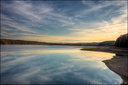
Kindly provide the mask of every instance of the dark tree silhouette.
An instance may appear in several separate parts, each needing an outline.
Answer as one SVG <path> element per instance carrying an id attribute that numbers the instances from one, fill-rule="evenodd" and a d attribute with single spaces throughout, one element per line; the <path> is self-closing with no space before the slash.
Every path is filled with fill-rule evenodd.
<path id="1" fill-rule="evenodd" d="M 119 47 L 123 47 L 128 48 L 128 33 L 123 35 L 122 35 L 119 37 L 117 39 L 115 43 L 115 46 Z"/>

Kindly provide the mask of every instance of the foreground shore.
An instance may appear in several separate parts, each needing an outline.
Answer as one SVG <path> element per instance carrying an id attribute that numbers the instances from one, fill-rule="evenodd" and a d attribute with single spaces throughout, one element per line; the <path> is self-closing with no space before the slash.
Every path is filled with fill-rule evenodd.
<path id="1" fill-rule="evenodd" d="M 120 76 L 123 80 L 123 84 L 128 84 L 128 56 L 124 55 L 123 57 L 123 55 L 121 56 L 115 55 L 117 56 L 113 56 L 113 58 L 109 60 L 105 60 L 103 61 L 109 69 L 118 74 L 119 76 L 120 74 Z"/>
<path id="2" fill-rule="evenodd" d="M 123 83 L 121 84 L 128 84 L 128 49 L 126 48 L 112 47 L 85 47 L 80 50 L 98 51 L 107 52 L 115 53 L 115 57 L 114 55 L 113 58 L 109 60 L 105 60 L 103 61 L 110 70 L 111 70 L 119 75 L 121 75 L 119 76 L 123 79 Z"/>

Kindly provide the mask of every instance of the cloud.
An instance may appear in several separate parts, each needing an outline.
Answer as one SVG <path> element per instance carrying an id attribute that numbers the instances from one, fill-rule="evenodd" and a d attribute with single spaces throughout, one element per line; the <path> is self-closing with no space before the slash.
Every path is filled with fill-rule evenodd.
<path id="1" fill-rule="evenodd" d="M 100 10 L 104 10 L 102 9 L 107 7 L 114 6 L 121 6 L 125 5 L 126 7 L 126 1 L 110 1 L 112 2 L 108 1 L 101 1 L 97 4 L 92 1 L 83 1 L 85 0 L 81 1 L 83 2 L 83 4 L 88 6 L 88 9 L 85 9 L 83 10 L 74 17 L 85 17 L 91 13 L 94 12 L 92 13 L 97 12 L 99 12 Z M 97 2 L 98 2 L 98 1 L 97 0 Z M 111 9 L 112 9 L 112 8 L 111 7 Z M 110 14 L 110 13 L 109 12 L 109 14 Z"/>
<path id="2" fill-rule="evenodd" d="M 41 19 L 41 17 L 37 14 L 41 14 L 51 11 L 51 8 L 45 8 L 47 7 L 43 6 L 43 3 L 41 6 L 37 6 L 37 7 L 33 5 L 30 3 L 28 3 L 24 1 L 13 1 L 13 2 L 9 4 L 5 3 L 2 3 L 2 9 L 6 9 L 5 10 L 10 12 L 11 14 L 12 12 L 21 16 L 23 16 L 23 17 L 35 22 L 36 21 Z M 41 8 L 40 10 L 38 9 Z"/>
<path id="3" fill-rule="evenodd" d="M 46 24 L 50 24 L 51 23 L 50 20 L 54 20 L 62 23 L 66 23 L 67 24 L 68 20 L 67 22 L 68 17 L 63 15 L 59 13 L 56 13 L 54 8 L 52 8 L 52 6 L 48 4 L 42 3 L 42 0 L 41 3 L 43 4 L 39 5 L 41 4 L 37 5 L 35 5 L 31 3 L 29 3 L 22 1 L 17 1 L 12 4 L 14 12 L 20 15 L 25 17 L 26 18 L 30 19 L 32 22 L 42 22 Z M 48 22 L 50 23 L 45 23 Z"/>
<path id="4" fill-rule="evenodd" d="M 75 36 L 80 38 L 86 41 L 101 41 L 112 40 L 116 40 L 116 38 L 123 34 L 127 33 L 127 11 L 126 4 L 123 2 L 119 3 L 118 1 L 116 5 L 122 6 L 117 10 L 114 12 L 119 13 L 119 15 L 111 18 L 110 19 L 109 21 L 105 20 L 104 21 L 102 17 L 101 19 L 103 20 L 99 21 L 94 21 L 90 23 L 79 22 L 79 25 L 75 25 L 74 27 L 68 29 L 72 31 L 72 33 L 68 35 L 73 36 Z M 101 7 L 102 8 L 113 5 L 115 6 L 115 4 L 114 3 L 116 2 L 109 3 L 108 2 L 102 2 L 102 4 L 100 4 L 100 8 L 95 8 L 94 7 L 96 6 L 91 6 L 91 10 L 89 9 L 88 9 L 90 12 L 85 11 L 88 13 L 94 12 L 93 9 L 93 8 L 96 9 L 95 12 L 96 10 L 100 10 Z M 110 10 L 106 15 L 102 15 L 104 16 L 111 15 L 111 11 L 112 11 L 114 10 Z M 88 3 L 91 4 L 95 4 L 92 2 Z M 106 3 L 107 3 L 109 4 L 103 5 Z M 97 15 L 97 17 L 99 16 L 100 18 L 100 15 Z M 84 15 L 84 13 L 81 15 L 80 16 Z M 86 0 L 84 3 L 85 5 Z"/>
<path id="5" fill-rule="evenodd" d="M 60 7 L 59 10 L 56 9 L 59 5 L 59 4 L 48 1 L 51 3 L 47 3 L 44 1 L 34 1 L 36 2 L 30 1 L 13 1 L 9 3 L 7 3 L 3 1 L 2 4 L 2 12 L 1 16 L 2 30 L 1 36 L 2 35 L 6 38 L 22 39 L 29 40 L 34 40 L 50 42 L 85 42 L 111 40 L 115 40 L 121 34 L 127 33 L 126 32 L 127 6 L 125 2 L 126 1 L 96 1 L 98 2 L 92 1 L 82 1 L 82 5 L 81 2 L 76 2 L 80 4 L 80 5 L 74 7 L 78 7 L 73 12 L 73 10 L 72 6 L 69 6 L 70 10 L 69 10 L 64 7 Z M 64 4 L 61 3 L 60 6 Z M 66 6 L 68 6 L 69 5 L 64 5 Z M 13 36 L 16 35 L 18 36 Z"/>
<path id="6" fill-rule="evenodd" d="M 27 32 L 33 33 L 36 33 L 35 29 L 33 32 L 33 30 L 22 25 L 19 25 L 15 23 L 9 23 L 11 22 L 7 23 L 0 23 L 3 25 L 2 28 L 3 29 L 8 29 L 11 27 L 16 29 L 13 29 L 14 32 L 14 30 Z M 4 25 L 8 26 L 8 28 L 6 27 L 4 27 Z M 10 30 L 11 30 L 12 29 L 10 29 Z"/>
<path id="7" fill-rule="evenodd" d="M 37 30 L 39 33 L 43 28 L 43 32 L 45 29 L 45 31 L 49 31 L 49 28 L 51 31 L 51 28 L 45 27 L 46 25 L 50 26 L 49 25 L 56 29 L 57 27 L 57 30 L 59 25 L 61 27 L 66 26 L 72 25 L 74 24 L 71 19 L 71 18 L 55 11 L 56 10 L 52 7 L 53 6 L 45 3 L 42 2 L 44 1 L 37 2 L 38 4 L 33 4 L 33 2 L 18 1 L 14 1 L 10 3 L 5 3 L 6 1 L 2 3 L 2 11 L 3 11 L 1 15 L 2 17 L 2 23 L 7 24 L 5 25 L 10 25 L 20 30 L 26 31 L 30 31 L 31 30 L 35 31 Z M 3 12 L 9 12 L 10 14 L 8 15 Z M 42 4 L 39 4 L 40 2 Z M 20 28 L 23 27 L 25 28 Z M 29 30 L 29 28 L 31 29 Z M 14 15 L 16 16 L 13 16 Z"/>
<path id="8" fill-rule="evenodd" d="M 35 41 L 48 42 L 52 42 L 50 41 L 55 42 L 58 43 L 56 42 L 65 43 L 71 43 L 80 42 L 84 42 L 84 40 L 82 39 L 78 39 L 71 37 L 61 36 L 57 36 L 43 35 L 38 35 L 26 33 L 12 33 L 14 34 L 10 33 L 5 33 L 7 32 L 3 33 L 2 32 L 2 36 L 5 36 L 5 39 L 7 35 L 8 37 L 8 39 L 12 39 L 12 38 L 17 40 L 21 39 L 19 40 L 27 40 L 32 41 L 30 40 Z"/>
<path id="9" fill-rule="evenodd" d="M 119 18 L 115 19 L 117 18 L 112 19 L 112 22 L 105 22 L 107 21 L 101 22 L 97 22 L 97 25 L 100 25 L 94 29 L 78 28 L 75 29 L 71 28 L 70 30 L 74 31 L 73 32 L 72 31 L 71 36 L 77 36 L 82 38 L 83 40 L 88 41 L 101 41 L 112 40 L 116 40 L 117 38 L 118 37 L 123 34 L 127 33 L 127 24 L 126 22 L 122 22 L 122 20 L 125 20 L 121 17 L 118 19 Z M 96 23 L 93 24 L 92 22 L 92 25 L 95 25 Z"/>

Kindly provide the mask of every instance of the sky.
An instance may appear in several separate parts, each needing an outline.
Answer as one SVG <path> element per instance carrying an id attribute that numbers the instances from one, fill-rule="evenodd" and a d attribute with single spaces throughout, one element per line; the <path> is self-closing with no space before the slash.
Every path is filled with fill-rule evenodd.
<path id="1" fill-rule="evenodd" d="M 53 1 L 51 0 L 47 1 L 35 0 L 18 0 L 14 0 L 8 1 L 1 1 L 1 15 L 0 13 L 1 19 L 1 38 L 8 39 L 29 40 L 34 41 L 64 43 L 79 43 L 94 42 L 98 42 L 116 40 L 120 35 L 128 33 L 127 32 L 127 1 L 125 0 L 112 0 L 114 1 L 104 0 L 106 1 L 100 0 L 95 1 L 87 0 L 75 0 L 77 1 L 65 0 L 60 1 L 58 0 Z"/>

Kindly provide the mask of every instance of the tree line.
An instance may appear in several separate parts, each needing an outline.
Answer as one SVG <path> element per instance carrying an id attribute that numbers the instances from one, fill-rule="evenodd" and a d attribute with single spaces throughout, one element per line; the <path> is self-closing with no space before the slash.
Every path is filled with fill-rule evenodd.
<path id="1" fill-rule="evenodd" d="M 128 48 L 128 33 L 123 35 L 122 35 L 119 37 L 117 39 L 115 43 L 115 46 L 120 47 L 124 47 Z"/>
<path id="2" fill-rule="evenodd" d="M 45 42 L 31 41 L 19 40 L 5 39 L 0 39 L 0 44 L 3 45 L 65 45 L 80 46 L 110 46 L 123 47 L 128 48 L 128 33 L 123 35 L 122 35 L 119 37 L 118 37 L 116 41 L 106 41 L 98 43 L 53 43 Z"/>
<path id="3" fill-rule="evenodd" d="M 99 44 L 97 43 L 53 43 L 45 42 L 31 41 L 19 40 L 5 39 L 0 39 L 0 44 L 3 45 L 66 45 L 79 46 L 95 46 Z"/>

